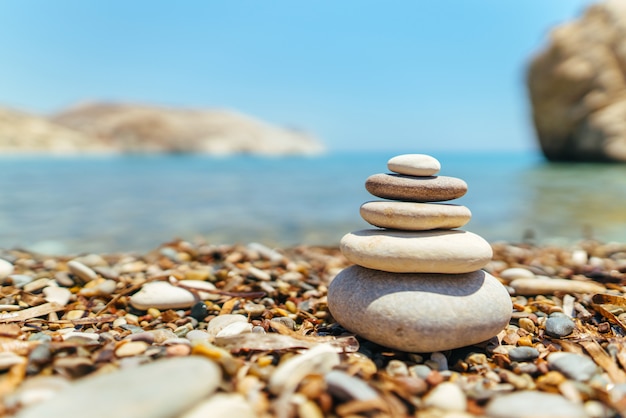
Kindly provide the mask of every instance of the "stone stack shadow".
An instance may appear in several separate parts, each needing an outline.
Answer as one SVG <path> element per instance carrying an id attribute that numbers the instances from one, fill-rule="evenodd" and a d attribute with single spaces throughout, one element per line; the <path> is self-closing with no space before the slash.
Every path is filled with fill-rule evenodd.
<path id="1" fill-rule="evenodd" d="M 508 324 L 512 310 L 510 295 L 498 280 L 481 269 L 492 259 L 492 248 L 481 236 L 459 229 L 472 219 L 470 210 L 462 205 L 441 203 L 462 197 L 467 191 L 467 184 L 459 178 L 439 176 L 440 164 L 435 158 L 422 154 L 404 154 L 388 160 L 389 173 L 372 175 L 366 181 L 365 187 L 371 194 L 384 200 L 365 202 L 360 209 L 361 217 L 376 228 L 347 233 L 342 239 L 340 245 L 341 251 L 354 265 L 340 272 L 329 286 L 328 297 L 329 309 L 336 320 L 348 330 L 380 345 L 408 352 L 427 352 L 447 350 L 481 342 L 494 336 Z"/>

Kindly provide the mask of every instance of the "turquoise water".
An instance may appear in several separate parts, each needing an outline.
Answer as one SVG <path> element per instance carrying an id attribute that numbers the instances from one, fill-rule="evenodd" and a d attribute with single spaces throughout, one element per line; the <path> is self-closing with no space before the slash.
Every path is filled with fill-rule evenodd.
<path id="1" fill-rule="evenodd" d="M 6 157 L 0 159 L 0 248 L 24 247 L 47 252 L 79 252 L 145 251 L 173 238 L 194 239 L 199 237 L 214 243 L 261 242 L 272 245 L 318 244 L 335 246 L 344 233 L 369 226 L 360 218 L 358 208 L 363 201 L 374 199 L 364 190 L 364 181 L 371 174 L 386 171 L 386 162 L 394 153 L 336 153 L 320 157 L 261 158 L 248 156 L 217 158 L 194 156 L 166 156 L 84 157 L 80 158 Z M 576 240 L 589 235 L 607 241 L 626 241 L 626 165 L 570 164 L 549 164 L 536 154 L 530 153 L 433 153 L 442 163 L 441 174 L 463 178 L 470 185 L 467 195 L 457 201 L 471 208 L 474 217 L 464 229 L 480 234 L 490 241 L 520 241 L 530 229 L 538 241 L 558 239 Z"/>

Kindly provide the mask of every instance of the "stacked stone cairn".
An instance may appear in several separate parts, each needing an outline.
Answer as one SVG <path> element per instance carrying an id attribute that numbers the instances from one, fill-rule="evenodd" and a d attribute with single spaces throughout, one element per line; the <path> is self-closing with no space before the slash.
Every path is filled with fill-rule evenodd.
<path id="1" fill-rule="evenodd" d="M 512 312 L 511 299 L 505 287 L 495 278 L 481 269 L 492 259 L 492 249 L 488 242 L 478 235 L 459 229 L 471 219 L 471 211 L 462 205 L 435 203 L 459 198 L 467 192 L 467 184 L 461 179 L 437 175 L 440 169 L 440 162 L 431 156 L 420 154 L 404 154 L 390 159 L 387 166 L 393 173 L 372 175 L 366 181 L 366 189 L 375 196 L 386 200 L 366 202 L 361 207 L 360 212 L 365 221 L 379 228 L 348 233 L 341 239 L 340 248 L 345 257 L 355 264 L 341 271 L 330 284 L 328 292 L 329 309 L 336 321 L 349 331 L 383 346 L 407 352 L 429 352 L 453 349 L 486 341 L 499 333 L 509 322 Z"/>

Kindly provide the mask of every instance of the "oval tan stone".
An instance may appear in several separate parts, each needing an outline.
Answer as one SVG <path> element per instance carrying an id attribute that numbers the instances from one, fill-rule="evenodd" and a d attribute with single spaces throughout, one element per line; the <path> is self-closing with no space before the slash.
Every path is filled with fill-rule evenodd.
<path id="1" fill-rule="evenodd" d="M 365 186 L 369 193 L 381 198 L 395 200 L 421 202 L 427 202 L 446 201 L 462 197 L 467 191 L 467 185 L 463 180 L 452 177 L 441 176 L 421 177 L 409 176 L 398 174 L 388 174 L 382 173 L 370 176 L 366 181 Z"/>
<path id="2" fill-rule="evenodd" d="M 475 344 L 497 335 L 509 322 L 513 310 L 508 292 L 496 278 L 481 270 L 460 275 L 434 274 L 397 274 L 368 269 L 358 266 L 352 266 L 339 273 L 331 283 L 328 290 L 328 307 L 334 318 L 346 329 L 382 346 L 409 352 L 423 352 L 442 351 Z"/>
<path id="3" fill-rule="evenodd" d="M 437 174 L 441 168 L 440 163 L 436 158 L 425 154 L 402 154 L 404 155 L 399 155 L 392 158 L 388 161 L 387 166 L 390 171 L 401 174 L 415 176 L 433 176 Z"/>
<path id="4" fill-rule="evenodd" d="M 429 203 L 386 201 L 371 201 L 363 204 L 360 208 L 360 213 L 363 219 L 369 223 L 377 227 L 405 230 L 418 230 L 449 229 L 461 227 L 471 220 L 471 212 L 467 207 L 459 205 Z"/>
<path id="5" fill-rule="evenodd" d="M 488 263 L 492 256 L 492 249 L 489 243 L 479 236 L 470 232 L 459 230 L 414 231 L 404 231 L 369 229 L 348 233 L 341 239 L 340 246 L 342 253 L 350 261 L 363 267 L 390 272 L 405 273 L 466 273 L 480 269 Z"/>
<path id="6" fill-rule="evenodd" d="M 572 293 L 604 293 L 607 289 L 596 282 L 586 281 L 581 281 L 557 278 L 542 279 L 536 278 L 517 278 L 508 284 L 515 290 L 517 295 L 550 295 L 557 292 Z"/>

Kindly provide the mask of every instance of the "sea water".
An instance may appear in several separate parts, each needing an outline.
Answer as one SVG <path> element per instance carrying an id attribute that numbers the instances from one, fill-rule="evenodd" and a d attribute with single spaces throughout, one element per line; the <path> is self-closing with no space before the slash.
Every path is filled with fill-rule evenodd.
<path id="1" fill-rule="evenodd" d="M 53 253 L 146 251 L 174 238 L 190 240 L 200 239 L 217 244 L 261 242 L 271 246 L 312 245 L 337 245 L 342 235 L 350 231 L 371 227 L 359 217 L 359 204 L 374 199 L 364 188 L 365 179 L 372 174 L 387 171 L 386 161 L 397 153 L 376 152 L 372 153 L 333 153 L 317 157 L 293 157 L 267 158 L 250 156 L 216 157 L 186 155 L 166 156 L 46 157 L 0 157 L 0 248 L 24 248 Z M 463 228 L 481 235 L 489 241 L 558 240 L 574 241 L 584 238 L 626 242 L 626 164 L 556 164 L 546 162 L 537 152 L 500 153 L 430 153 L 442 163 L 441 175 L 463 178 L 469 185 L 468 194 L 453 202 L 465 205 L 473 212 L 472 220 Z"/>

